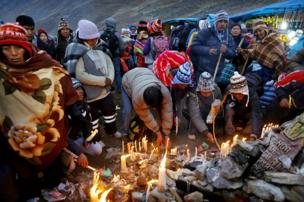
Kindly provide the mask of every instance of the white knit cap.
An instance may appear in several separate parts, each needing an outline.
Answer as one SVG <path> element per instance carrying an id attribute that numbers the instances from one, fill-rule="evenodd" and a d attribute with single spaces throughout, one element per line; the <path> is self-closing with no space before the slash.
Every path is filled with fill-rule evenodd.
<path id="1" fill-rule="evenodd" d="M 249 95 L 249 91 L 247 83 L 246 77 L 241 75 L 236 71 L 235 71 L 233 76 L 230 79 L 231 88 L 229 89 L 230 93 L 239 93 L 245 95 Z"/>
<path id="2" fill-rule="evenodd" d="M 215 85 L 211 77 L 212 77 L 210 73 L 206 72 L 203 72 L 200 76 L 199 81 L 197 86 L 196 91 L 203 92 L 211 92 L 215 90 L 214 84 Z"/>
<path id="3" fill-rule="evenodd" d="M 86 40 L 99 38 L 100 36 L 97 26 L 92 22 L 88 20 L 83 20 L 85 19 L 78 21 L 78 28 L 79 38 L 82 39 Z"/>

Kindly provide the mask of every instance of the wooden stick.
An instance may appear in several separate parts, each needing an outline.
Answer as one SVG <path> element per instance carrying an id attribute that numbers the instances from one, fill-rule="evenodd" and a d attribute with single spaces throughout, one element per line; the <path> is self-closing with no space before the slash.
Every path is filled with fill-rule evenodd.
<path id="1" fill-rule="evenodd" d="M 69 154 L 74 158 L 78 158 L 78 156 L 74 153 L 66 148 L 64 148 L 63 151 Z M 97 171 L 97 169 L 93 167 L 88 165 L 89 166 L 85 167 L 95 172 Z"/>
<path id="2" fill-rule="evenodd" d="M 243 75 L 245 72 L 246 68 L 249 58 L 249 56 L 248 56 L 243 66 L 241 71 L 241 75 Z"/>
<path id="3" fill-rule="evenodd" d="M 216 77 L 219 67 L 220 62 L 222 57 L 222 53 L 220 53 L 218 60 L 216 65 L 215 70 L 213 77 L 213 81 L 215 81 Z"/>

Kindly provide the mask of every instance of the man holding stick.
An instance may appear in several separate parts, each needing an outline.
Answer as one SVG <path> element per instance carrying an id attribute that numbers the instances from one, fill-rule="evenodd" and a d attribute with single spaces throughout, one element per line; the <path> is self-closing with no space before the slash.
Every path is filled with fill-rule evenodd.
<path id="1" fill-rule="evenodd" d="M 215 16 L 215 21 L 214 25 L 210 28 L 206 28 L 200 31 L 197 36 L 194 40 L 192 45 L 190 49 L 191 53 L 191 59 L 193 62 L 196 78 L 196 84 L 200 74 L 205 71 L 211 74 L 216 82 L 219 82 L 219 77 L 220 73 L 224 67 L 224 60 L 233 58 L 235 55 L 235 46 L 234 42 L 232 38 L 229 34 L 227 26 L 229 19 L 228 14 L 224 11 L 219 11 Z"/>

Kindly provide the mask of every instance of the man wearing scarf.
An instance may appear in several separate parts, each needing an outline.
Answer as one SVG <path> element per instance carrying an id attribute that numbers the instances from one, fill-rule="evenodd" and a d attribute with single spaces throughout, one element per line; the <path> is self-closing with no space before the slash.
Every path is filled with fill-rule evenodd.
<path id="1" fill-rule="evenodd" d="M 18 25 L 8 23 L 0 26 L 0 127 L 1 134 L 0 139 L 0 201 L 22 201 L 40 194 L 40 190 L 47 185 L 56 186 L 63 174 L 62 169 L 63 167 L 60 158 L 62 149 L 67 146 L 67 138 L 68 128 L 66 116 L 66 112 L 70 114 L 73 119 L 79 117 L 73 107 L 78 97 L 76 91 L 73 89 L 71 80 L 67 73 L 58 62 L 52 59 L 46 52 L 42 51 L 37 52 L 36 48 L 32 44 L 27 41 L 26 30 Z M 78 122 L 82 124 L 85 122 Z"/>
<path id="2" fill-rule="evenodd" d="M 282 43 L 279 39 L 277 34 L 271 31 L 263 21 L 259 20 L 254 24 L 253 31 L 256 38 L 249 46 L 248 49 L 239 49 L 240 53 L 246 58 L 250 57 L 262 66 L 262 70 L 258 70 L 258 74 L 260 75 L 263 80 L 263 83 L 273 79 L 274 76 L 278 76 L 281 72 L 286 72 L 287 70 L 285 66 L 285 51 L 284 47 Z"/>

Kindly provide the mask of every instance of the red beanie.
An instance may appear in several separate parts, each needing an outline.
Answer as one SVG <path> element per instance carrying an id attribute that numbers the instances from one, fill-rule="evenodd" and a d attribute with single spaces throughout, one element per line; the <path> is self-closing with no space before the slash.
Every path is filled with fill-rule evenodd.
<path id="1" fill-rule="evenodd" d="M 162 23 L 160 19 L 156 19 L 153 23 L 152 25 L 150 21 L 149 21 L 147 25 L 148 31 L 151 35 L 151 33 L 161 32 L 162 30 Z"/>
<path id="2" fill-rule="evenodd" d="M 46 34 L 47 37 L 48 35 L 45 29 L 41 28 L 39 29 L 38 29 L 37 33 L 38 31 L 38 36 L 41 36 L 39 35 L 43 33 Z"/>
<path id="3" fill-rule="evenodd" d="M 33 52 L 31 43 L 27 41 L 26 30 L 22 27 L 18 25 L 10 23 L 7 23 L 0 26 L 0 46 L 5 45 L 15 45 L 20 46 L 26 50 L 30 55 L 31 58 Z"/>

